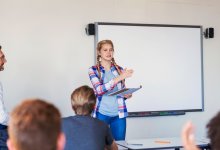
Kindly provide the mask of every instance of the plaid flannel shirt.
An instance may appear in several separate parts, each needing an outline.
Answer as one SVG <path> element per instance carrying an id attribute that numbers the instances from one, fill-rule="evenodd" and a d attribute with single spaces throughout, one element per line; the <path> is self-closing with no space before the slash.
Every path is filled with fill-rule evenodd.
<path id="1" fill-rule="evenodd" d="M 124 88 L 124 85 L 120 82 L 116 84 L 114 83 L 113 79 L 106 83 L 103 83 L 104 79 L 105 71 L 103 66 L 100 66 L 101 78 L 101 79 L 99 78 L 97 66 L 93 66 L 89 68 L 89 77 L 93 86 L 94 91 L 97 98 L 97 100 L 93 113 L 93 117 L 96 117 L 96 113 L 99 112 L 100 102 L 101 104 L 102 97 L 105 93 L 111 90 L 116 86 L 117 86 L 118 90 Z M 122 118 L 127 117 L 128 114 L 125 102 L 126 98 L 119 96 L 117 96 L 118 104 L 118 112 L 119 118 Z M 119 76 L 119 75 L 114 65 L 111 66 L 111 71 L 115 77 Z M 119 67 L 121 71 L 123 68 Z"/>

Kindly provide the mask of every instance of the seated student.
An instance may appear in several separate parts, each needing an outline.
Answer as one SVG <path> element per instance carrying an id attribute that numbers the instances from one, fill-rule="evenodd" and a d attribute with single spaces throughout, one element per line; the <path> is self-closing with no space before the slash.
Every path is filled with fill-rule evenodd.
<path id="1" fill-rule="evenodd" d="M 220 112 L 218 112 L 217 115 L 212 118 L 207 125 L 208 131 L 208 138 L 210 139 L 210 143 L 211 149 L 216 150 L 220 150 Z M 193 132 L 194 128 L 191 122 L 189 122 L 185 124 L 182 131 L 182 139 L 185 150 L 198 150 L 200 149 L 196 146 Z"/>
<path id="2" fill-rule="evenodd" d="M 118 148 L 112 137 L 110 129 L 107 124 L 97 119 L 90 116 L 92 112 L 96 102 L 96 98 L 93 89 L 88 86 L 82 86 L 76 89 L 75 89 L 71 95 L 71 99 L 72 107 L 76 115 L 64 118 L 63 118 L 62 122 L 62 126 L 63 132 L 64 132 L 66 137 L 66 141 L 65 150 L 104 150 L 105 148 L 111 150 L 117 150 Z"/>
<path id="3" fill-rule="evenodd" d="M 32 100 L 27 100 L 23 102 L 15 108 L 12 112 L 10 116 L 9 123 L 9 138 L 7 143 L 9 150 L 63 150 L 65 143 L 65 137 L 61 130 L 61 116 L 59 110 L 53 105 L 42 100 L 36 99 L 30 99 Z"/>

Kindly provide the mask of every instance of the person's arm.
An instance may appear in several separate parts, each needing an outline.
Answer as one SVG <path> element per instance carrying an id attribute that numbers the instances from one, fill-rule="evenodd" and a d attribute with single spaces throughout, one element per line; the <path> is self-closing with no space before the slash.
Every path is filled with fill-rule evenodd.
<path id="1" fill-rule="evenodd" d="M 131 76 L 133 72 L 133 70 L 126 70 L 122 72 L 122 74 L 106 83 L 101 82 L 101 80 L 97 75 L 97 74 L 94 69 L 95 68 L 89 68 L 89 74 L 90 80 L 92 84 L 97 95 L 102 95 L 111 90 L 117 85 L 117 83 Z"/>
<path id="2" fill-rule="evenodd" d="M 186 149 L 184 150 L 199 150 L 199 149 L 196 145 L 195 143 L 194 134 L 193 132 L 194 128 L 191 122 L 187 122 L 183 127 L 181 135 L 182 140 L 184 148 Z"/>
<path id="3" fill-rule="evenodd" d="M 9 120 L 9 115 L 7 111 L 6 110 L 3 99 L 3 88 L 1 82 L 0 83 L 0 124 L 5 125 L 7 125 Z"/>
<path id="4" fill-rule="evenodd" d="M 133 70 L 131 69 L 126 69 L 122 70 L 122 73 L 117 77 L 113 79 L 115 84 L 116 84 L 121 81 L 132 76 L 133 72 Z"/>
<path id="5" fill-rule="evenodd" d="M 122 74 L 118 76 L 118 77 L 114 79 L 114 82 L 117 83 L 123 80 L 132 76 L 133 72 L 133 70 L 131 69 L 125 69 L 120 71 L 122 71 Z M 132 97 L 132 94 L 127 94 L 123 95 L 124 100 L 128 99 Z M 125 85 L 123 85 L 123 88 L 125 88 Z"/>
<path id="6" fill-rule="evenodd" d="M 94 89 L 96 93 L 96 94 L 100 96 L 105 94 L 107 92 L 113 89 L 116 85 L 113 80 L 113 79 L 108 82 L 105 83 L 101 82 L 101 80 L 98 76 L 95 69 L 91 67 L 90 69 L 89 67 L 89 77 Z"/>
<path id="7" fill-rule="evenodd" d="M 113 141 L 111 145 L 105 147 L 105 150 L 118 150 L 118 147 L 115 141 Z"/>

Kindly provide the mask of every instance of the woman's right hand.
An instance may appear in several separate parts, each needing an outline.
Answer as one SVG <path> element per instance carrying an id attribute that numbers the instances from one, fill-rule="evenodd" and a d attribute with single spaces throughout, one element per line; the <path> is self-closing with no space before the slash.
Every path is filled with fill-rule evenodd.
<path id="1" fill-rule="evenodd" d="M 120 75 L 122 78 L 123 81 L 125 79 L 131 77 L 134 71 L 131 69 L 125 69 L 121 72 L 123 73 Z"/>
<path id="2" fill-rule="evenodd" d="M 116 78 L 114 80 L 115 85 L 116 84 L 121 81 L 127 78 L 131 77 L 134 71 L 131 69 L 124 69 L 120 75 Z"/>

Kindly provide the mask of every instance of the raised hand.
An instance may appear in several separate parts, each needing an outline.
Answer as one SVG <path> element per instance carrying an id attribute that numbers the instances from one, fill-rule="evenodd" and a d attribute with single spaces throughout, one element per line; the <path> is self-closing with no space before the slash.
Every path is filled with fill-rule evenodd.
<path id="1" fill-rule="evenodd" d="M 131 77 L 134 71 L 131 69 L 124 69 L 120 75 L 114 79 L 115 84 L 116 84 L 121 81 L 127 78 Z"/>
<path id="2" fill-rule="evenodd" d="M 131 77 L 134 71 L 131 69 L 125 69 L 123 70 L 121 75 L 123 79 L 121 80 Z"/>
<path id="3" fill-rule="evenodd" d="M 181 136 L 182 138 L 183 145 L 185 149 L 186 150 L 198 150 L 200 149 L 196 146 L 194 136 L 194 128 L 191 122 L 187 122 L 184 126 L 182 130 Z"/>

